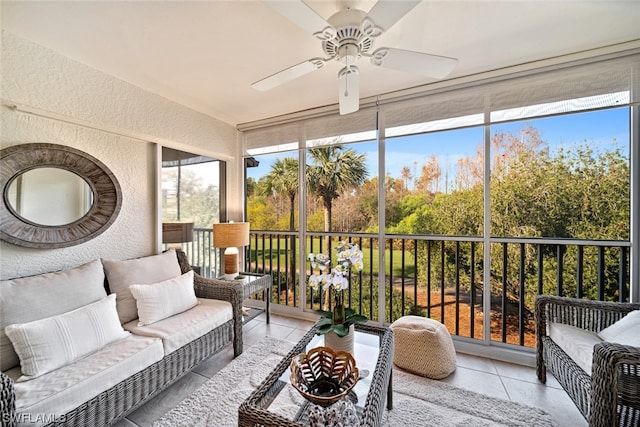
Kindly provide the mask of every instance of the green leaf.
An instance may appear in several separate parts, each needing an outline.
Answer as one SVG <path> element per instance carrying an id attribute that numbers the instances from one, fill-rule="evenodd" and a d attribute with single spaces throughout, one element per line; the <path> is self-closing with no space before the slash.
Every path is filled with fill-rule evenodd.
<path id="1" fill-rule="evenodd" d="M 336 334 L 340 337 L 342 337 L 346 336 L 349 332 L 349 327 L 342 324 L 338 325 L 333 325 L 333 329 Z"/>
<path id="2" fill-rule="evenodd" d="M 347 322 L 356 323 L 364 323 L 368 321 L 368 319 L 366 316 L 360 315 L 355 315 L 351 316 L 348 316 L 347 318 Z"/>
<path id="3" fill-rule="evenodd" d="M 332 324 L 324 324 L 319 326 L 318 327 L 316 334 L 319 335 L 323 335 L 330 332 L 330 331 L 334 330 L 334 325 Z"/>
<path id="4" fill-rule="evenodd" d="M 315 324 L 315 325 L 319 327 L 327 325 L 333 325 L 333 324 L 332 320 L 324 317 L 319 318 Z"/>

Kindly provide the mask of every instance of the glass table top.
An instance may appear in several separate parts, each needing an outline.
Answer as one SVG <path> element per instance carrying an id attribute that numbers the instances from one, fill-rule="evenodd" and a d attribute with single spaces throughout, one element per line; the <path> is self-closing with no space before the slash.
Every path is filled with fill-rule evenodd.
<path id="1" fill-rule="evenodd" d="M 316 335 L 313 327 L 295 347 L 278 365 L 274 370 L 241 406 L 239 412 L 239 425 L 252 425 L 249 421 L 254 421 L 264 425 L 281 425 L 304 426 L 309 424 L 307 419 L 310 410 L 319 410 L 316 406 L 304 398 L 290 383 L 290 362 L 295 355 L 306 352 L 312 348 L 324 345 L 324 337 Z M 355 406 L 357 414 L 360 418 L 369 405 L 377 408 L 368 408 L 368 419 L 377 418 L 376 414 L 381 414 L 383 408 L 380 408 L 387 400 L 378 395 L 376 399 L 369 399 L 373 384 L 378 385 L 374 388 L 378 394 L 386 394 L 391 372 L 393 345 L 392 333 L 387 327 L 356 325 L 354 352 L 356 364 L 361 373 L 361 378 L 349 394 L 349 399 Z M 379 360 L 382 350 L 381 343 L 386 349 L 383 361 Z M 357 425 L 370 425 L 361 423 Z"/>

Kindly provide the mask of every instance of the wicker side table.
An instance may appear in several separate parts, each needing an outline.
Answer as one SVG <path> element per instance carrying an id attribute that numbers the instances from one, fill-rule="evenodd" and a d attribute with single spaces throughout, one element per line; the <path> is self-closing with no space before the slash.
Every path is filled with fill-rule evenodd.
<path id="1" fill-rule="evenodd" d="M 250 298 L 251 296 L 255 295 L 261 291 L 266 291 L 267 294 L 265 306 L 266 316 L 266 323 L 269 324 L 270 320 L 270 307 L 272 278 L 269 274 L 248 273 L 243 272 L 238 275 L 246 276 L 246 280 L 243 284 L 244 299 Z M 249 317 L 247 321 L 252 319 L 254 317 Z"/>
<path id="2" fill-rule="evenodd" d="M 241 272 L 237 274 L 246 277 L 242 283 L 243 289 L 243 300 L 247 299 L 261 291 L 266 291 L 267 293 L 265 312 L 266 312 L 266 323 L 269 324 L 270 320 L 270 304 L 272 279 L 271 275 L 254 273 Z M 256 314 L 245 318 L 244 323 L 248 322 L 263 311 L 258 310 Z M 220 277 L 211 280 L 229 283 L 230 280 Z"/>

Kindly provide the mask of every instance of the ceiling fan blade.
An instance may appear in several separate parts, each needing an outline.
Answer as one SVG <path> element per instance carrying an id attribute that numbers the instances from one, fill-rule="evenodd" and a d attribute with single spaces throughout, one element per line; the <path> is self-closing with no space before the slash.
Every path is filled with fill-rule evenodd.
<path id="1" fill-rule="evenodd" d="M 267 91 L 273 88 L 289 81 L 297 78 L 321 68 L 325 65 L 326 60 L 321 58 L 313 58 L 278 72 L 256 82 L 251 85 L 252 88 L 261 91 Z"/>
<path id="2" fill-rule="evenodd" d="M 450 74 L 458 63 L 457 59 L 453 58 L 400 49 L 394 48 L 379 48 L 371 56 L 371 61 L 373 65 L 404 71 L 421 74 L 438 79 L 444 78 Z"/>
<path id="3" fill-rule="evenodd" d="M 379 28 L 386 31 L 422 1 L 420 0 L 404 0 L 400 1 L 396 0 L 378 0 L 376 4 L 371 9 L 368 14 L 368 18 Z"/>
<path id="4" fill-rule="evenodd" d="M 322 40 L 327 40 L 331 39 L 335 36 L 336 31 L 323 17 L 318 14 L 314 10 L 301 0 L 288 1 L 278 0 L 262 0 L 268 5 L 276 11 L 297 25 L 304 30 L 312 34 Z"/>
<path id="5" fill-rule="evenodd" d="M 346 67 L 341 70 L 338 75 L 338 83 L 339 101 L 340 115 L 343 115 L 358 111 L 359 107 L 359 70 L 355 65 L 350 67 Z"/>

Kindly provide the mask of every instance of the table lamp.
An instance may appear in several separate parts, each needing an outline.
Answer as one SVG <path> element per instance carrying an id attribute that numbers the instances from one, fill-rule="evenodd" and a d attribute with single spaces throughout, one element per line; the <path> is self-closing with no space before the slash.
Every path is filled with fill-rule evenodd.
<path id="1" fill-rule="evenodd" d="M 217 248 L 225 248 L 224 255 L 224 279 L 231 280 L 237 276 L 239 271 L 238 262 L 238 247 L 243 247 L 249 245 L 249 236 L 250 224 L 247 222 L 230 222 L 226 223 L 217 223 L 213 224 L 213 246 Z"/>
<path id="2" fill-rule="evenodd" d="M 189 242 L 193 241 L 193 234 L 194 222 L 162 222 L 162 242 L 166 244 L 171 248 L 180 249 L 183 242 Z"/>

